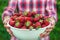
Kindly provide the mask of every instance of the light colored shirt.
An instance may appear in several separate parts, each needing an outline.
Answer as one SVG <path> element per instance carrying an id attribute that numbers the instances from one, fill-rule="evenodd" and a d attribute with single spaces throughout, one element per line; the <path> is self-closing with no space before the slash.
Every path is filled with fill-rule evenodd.
<path id="1" fill-rule="evenodd" d="M 4 16 L 11 16 L 14 12 L 16 8 L 17 4 L 18 6 L 19 11 L 34 11 L 38 13 L 44 15 L 42 16 L 47 16 L 54 17 L 56 20 L 57 22 L 57 18 L 56 5 L 56 0 L 9 0 L 9 3 L 7 7 L 3 13 L 3 16 L 2 16 L 4 19 Z"/>

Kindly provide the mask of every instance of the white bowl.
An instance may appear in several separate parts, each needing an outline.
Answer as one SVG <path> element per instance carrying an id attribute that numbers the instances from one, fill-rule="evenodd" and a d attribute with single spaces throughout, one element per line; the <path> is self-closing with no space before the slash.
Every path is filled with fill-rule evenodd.
<path id="1" fill-rule="evenodd" d="M 10 26 L 8 22 L 7 26 L 9 26 L 15 37 L 19 39 L 20 40 L 39 40 L 40 38 L 39 39 L 40 36 L 39 35 L 45 31 L 47 27 L 49 27 L 52 25 L 50 24 L 46 27 L 42 28 L 37 29 L 39 30 L 33 29 L 31 31 L 28 29 L 20 29 Z"/>

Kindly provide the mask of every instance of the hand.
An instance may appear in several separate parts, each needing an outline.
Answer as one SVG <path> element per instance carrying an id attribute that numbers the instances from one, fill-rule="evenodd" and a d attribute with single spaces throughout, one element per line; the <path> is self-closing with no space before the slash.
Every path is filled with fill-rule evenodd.
<path id="1" fill-rule="evenodd" d="M 3 24 L 4 22 L 4 26 L 9 34 L 12 36 L 14 36 L 12 32 L 13 31 L 11 31 L 9 26 L 7 26 L 7 22 L 8 22 L 10 17 L 8 16 L 7 15 L 4 19 Z"/>
<path id="2" fill-rule="evenodd" d="M 46 28 L 45 32 L 41 33 L 40 36 L 42 38 L 43 38 L 49 35 L 50 33 L 53 29 L 55 25 L 50 26 L 52 27 Z"/>
<path id="3" fill-rule="evenodd" d="M 50 33 L 53 29 L 55 25 L 55 21 L 52 17 L 50 21 L 51 21 L 51 26 L 47 28 L 46 28 L 45 32 L 40 34 L 40 37 L 43 38 L 49 35 Z"/>

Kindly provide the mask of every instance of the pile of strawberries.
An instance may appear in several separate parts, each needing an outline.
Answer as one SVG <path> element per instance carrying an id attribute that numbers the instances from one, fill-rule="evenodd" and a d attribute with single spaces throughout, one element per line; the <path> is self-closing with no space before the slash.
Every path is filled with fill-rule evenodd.
<path id="1" fill-rule="evenodd" d="M 11 16 L 9 23 L 12 27 L 23 29 L 37 29 L 45 27 L 49 25 L 49 17 L 45 16 L 42 16 L 42 15 L 35 12 L 25 12 L 27 11 L 23 12 L 15 13 Z"/>

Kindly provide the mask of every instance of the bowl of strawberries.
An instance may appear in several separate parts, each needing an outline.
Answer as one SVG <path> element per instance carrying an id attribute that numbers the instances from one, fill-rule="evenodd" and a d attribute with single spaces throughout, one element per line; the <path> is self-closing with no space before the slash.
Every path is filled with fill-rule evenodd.
<path id="1" fill-rule="evenodd" d="M 50 19 L 50 18 L 46 16 L 42 16 L 42 15 L 35 12 L 25 12 L 27 11 L 23 12 L 15 13 L 10 17 L 10 19 L 7 25 L 9 26 L 15 37 L 16 37 L 20 40 L 38 40 L 39 39 L 39 35 L 45 31 L 47 27 L 50 27 L 51 26 Z"/>

